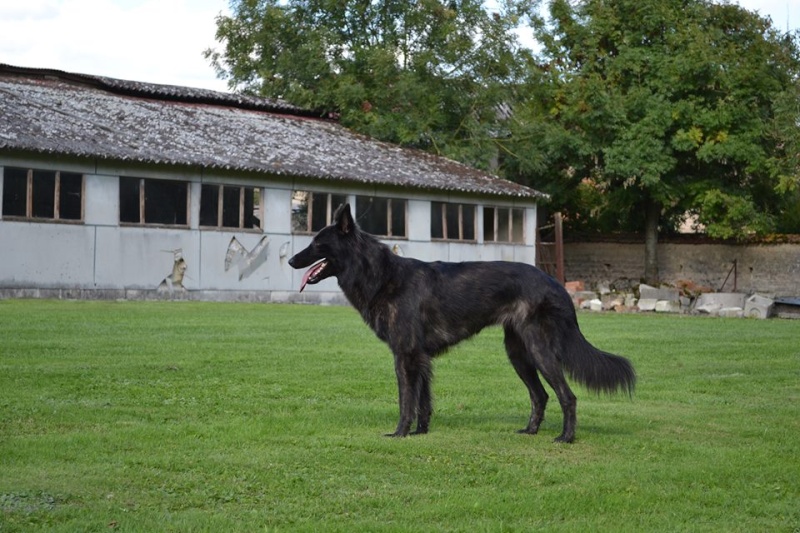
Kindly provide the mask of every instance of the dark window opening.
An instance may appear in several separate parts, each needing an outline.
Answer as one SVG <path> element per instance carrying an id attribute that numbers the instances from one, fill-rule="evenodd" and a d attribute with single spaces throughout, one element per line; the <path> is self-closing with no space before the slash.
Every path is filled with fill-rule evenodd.
<path id="1" fill-rule="evenodd" d="M 206 185 L 202 185 L 201 192 L 200 225 L 210 227 L 220 227 L 250 229 L 257 229 L 261 226 L 260 203 L 260 193 L 259 189 L 248 187 L 237 187 L 218 185 Z"/>
<path id="2" fill-rule="evenodd" d="M 81 221 L 83 217 L 83 174 L 48 170 L 7 167 L 4 170 L 2 211 L 4 216 L 51 220 L 70 220 Z"/>
<path id="3" fill-rule="evenodd" d="M 188 182 L 154 179 L 120 177 L 120 221 L 128 223 L 188 226 L 188 199 L 189 189 Z"/>
<path id="4" fill-rule="evenodd" d="M 140 208 L 140 185 L 141 179 L 137 178 L 120 177 L 120 221 L 130 223 L 141 223 Z"/>
<path id="5" fill-rule="evenodd" d="M 389 237 L 406 237 L 406 200 L 359 196 L 356 199 L 356 212 L 357 222 L 363 230 L 374 235 Z"/>
<path id="6" fill-rule="evenodd" d="M 56 174 L 54 171 L 34 170 L 32 177 L 32 216 L 35 218 L 55 218 L 55 202 Z"/>
<path id="7" fill-rule="evenodd" d="M 454 240 L 475 241 L 475 206 L 467 204 L 459 204 L 439 202 L 431 202 L 431 237 L 435 239 Z"/>
<path id="8" fill-rule="evenodd" d="M 27 216 L 26 205 L 27 205 L 28 173 L 25 169 L 7 167 L 4 171 L 3 204 L 3 215 L 25 217 Z"/>

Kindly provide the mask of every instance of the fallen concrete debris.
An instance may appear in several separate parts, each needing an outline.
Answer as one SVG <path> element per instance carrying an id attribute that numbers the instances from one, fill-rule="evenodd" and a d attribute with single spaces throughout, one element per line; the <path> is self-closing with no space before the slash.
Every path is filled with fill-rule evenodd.
<path id="1" fill-rule="evenodd" d="M 747 298 L 744 308 L 744 316 L 751 318 L 765 319 L 770 317 L 773 312 L 775 302 L 773 299 L 756 294 L 755 294 Z"/>
<path id="2" fill-rule="evenodd" d="M 682 281 L 680 288 L 664 286 L 658 288 L 643 283 L 634 289 L 638 295 L 626 287 L 626 291 L 608 291 L 609 284 L 600 282 L 594 290 L 588 290 L 583 281 L 574 281 L 565 284 L 576 308 L 597 311 L 636 312 L 677 313 L 736 318 L 744 317 L 762 319 L 773 317 L 800 318 L 800 298 L 782 298 L 777 300 L 765 295 L 757 294 L 700 292 L 707 289 L 700 288 L 690 282 Z"/>

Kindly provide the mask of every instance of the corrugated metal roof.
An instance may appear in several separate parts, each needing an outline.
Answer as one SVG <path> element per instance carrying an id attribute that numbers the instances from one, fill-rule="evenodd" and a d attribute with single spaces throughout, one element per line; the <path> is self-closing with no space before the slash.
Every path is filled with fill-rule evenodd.
<path id="1" fill-rule="evenodd" d="M 378 141 L 356 134 L 333 121 L 320 118 L 312 112 L 280 101 L 200 89 L 137 82 L 50 70 L 31 69 L 0 64 L 0 149 L 14 149 L 41 153 L 158 164 L 186 165 L 365 183 L 513 197 L 540 198 L 545 194 L 444 158 Z"/>

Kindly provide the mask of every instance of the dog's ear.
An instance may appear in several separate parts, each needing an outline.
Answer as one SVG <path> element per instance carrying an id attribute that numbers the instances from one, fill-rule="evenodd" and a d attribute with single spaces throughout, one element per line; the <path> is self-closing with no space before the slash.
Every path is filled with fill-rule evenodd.
<path id="1" fill-rule="evenodd" d="M 350 206 L 349 203 L 338 206 L 333 216 L 334 223 L 341 232 L 346 234 L 351 232 L 355 225 L 355 223 L 352 217 Z"/>

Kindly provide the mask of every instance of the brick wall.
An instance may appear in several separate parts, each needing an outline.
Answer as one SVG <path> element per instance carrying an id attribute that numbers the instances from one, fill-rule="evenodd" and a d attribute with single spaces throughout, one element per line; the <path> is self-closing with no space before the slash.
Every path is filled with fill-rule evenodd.
<path id="1" fill-rule="evenodd" d="M 662 282 L 673 284 L 679 280 L 688 280 L 715 290 L 719 290 L 733 265 L 733 261 L 737 260 L 737 292 L 759 293 L 777 296 L 800 296 L 800 244 L 785 244 L 755 245 L 663 243 L 658 248 L 660 277 Z M 622 243 L 592 242 L 588 243 L 565 243 L 565 275 L 568 280 L 582 280 L 593 288 L 599 283 L 638 285 L 644 272 L 644 243 Z M 725 287 L 725 292 L 732 292 L 734 279 L 732 273 Z"/>

